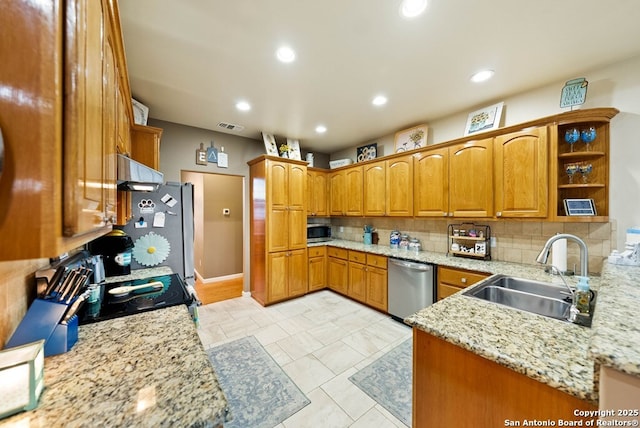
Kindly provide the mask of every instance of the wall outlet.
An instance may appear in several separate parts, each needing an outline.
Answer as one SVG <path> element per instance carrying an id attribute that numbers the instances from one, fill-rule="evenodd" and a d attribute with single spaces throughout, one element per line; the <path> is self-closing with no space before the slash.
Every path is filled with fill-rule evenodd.
<path id="1" fill-rule="evenodd" d="M 342 233 L 344 232 L 344 228 L 343 226 L 339 226 L 339 232 Z"/>
<path id="2" fill-rule="evenodd" d="M 497 245 L 497 238 L 495 237 L 491 237 L 490 240 L 490 246 L 492 247 L 496 247 Z"/>

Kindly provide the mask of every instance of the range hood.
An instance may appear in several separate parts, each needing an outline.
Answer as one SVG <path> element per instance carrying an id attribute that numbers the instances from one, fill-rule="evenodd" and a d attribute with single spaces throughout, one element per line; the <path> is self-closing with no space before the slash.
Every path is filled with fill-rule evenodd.
<path id="1" fill-rule="evenodd" d="M 118 154 L 117 157 L 117 186 L 118 190 L 131 191 L 156 191 L 163 182 L 164 178 L 163 173 L 159 172 L 128 157 Z"/>

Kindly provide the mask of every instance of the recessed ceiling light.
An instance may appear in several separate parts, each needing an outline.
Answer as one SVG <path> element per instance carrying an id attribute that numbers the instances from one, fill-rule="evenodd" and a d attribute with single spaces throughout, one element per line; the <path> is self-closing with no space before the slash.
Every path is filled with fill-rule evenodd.
<path id="1" fill-rule="evenodd" d="M 471 81 L 476 83 L 483 82 L 489 79 L 494 75 L 494 71 L 492 70 L 482 70 L 472 75 L 470 79 Z"/>
<path id="2" fill-rule="evenodd" d="M 241 111 L 247 111 L 251 110 L 251 106 L 248 102 L 244 101 L 240 101 L 236 103 L 236 108 Z"/>
<path id="3" fill-rule="evenodd" d="M 326 126 L 322 125 L 318 125 L 315 129 L 316 132 L 321 134 L 326 132 L 327 130 Z"/>
<path id="4" fill-rule="evenodd" d="M 295 51 L 291 48 L 287 46 L 282 46 L 276 51 L 276 55 L 278 59 L 282 62 L 287 63 L 293 62 L 294 61 L 296 56 Z"/>
<path id="5" fill-rule="evenodd" d="M 376 106 L 381 106 L 386 104 L 388 100 L 387 99 L 386 97 L 382 95 L 378 95 L 372 100 L 372 104 Z"/>
<path id="6" fill-rule="evenodd" d="M 424 12 L 427 6 L 427 0 L 403 0 L 400 7 L 400 13 L 402 17 L 408 18 L 412 18 L 416 17 Z"/>

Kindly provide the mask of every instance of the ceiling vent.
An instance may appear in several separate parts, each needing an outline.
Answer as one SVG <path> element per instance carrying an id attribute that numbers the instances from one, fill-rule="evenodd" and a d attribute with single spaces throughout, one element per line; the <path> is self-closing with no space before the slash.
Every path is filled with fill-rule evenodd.
<path id="1" fill-rule="evenodd" d="M 244 126 L 237 125 L 223 122 L 219 122 L 217 126 L 227 131 L 231 131 L 240 132 L 244 130 Z"/>

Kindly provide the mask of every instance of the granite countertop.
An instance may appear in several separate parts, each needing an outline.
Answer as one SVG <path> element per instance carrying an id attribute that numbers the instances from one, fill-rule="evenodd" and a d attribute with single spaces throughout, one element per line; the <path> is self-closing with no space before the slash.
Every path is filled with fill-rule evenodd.
<path id="1" fill-rule="evenodd" d="M 544 317 L 456 294 L 440 301 L 406 318 L 406 323 L 546 384 L 580 398 L 596 403 L 598 399 L 598 366 L 605 365 L 635 376 L 640 376 L 640 327 L 637 322 L 636 308 L 640 306 L 640 288 L 637 283 L 640 276 L 640 268 L 605 264 L 601 277 L 591 277 L 591 286 L 599 292 L 592 327 L 588 328 Z M 394 257 L 495 274 L 499 273 L 560 284 L 561 278 L 549 274 L 540 266 L 452 257 L 437 253 L 400 250 L 381 245 L 370 245 L 344 240 L 333 240 L 322 244 Z"/>
<path id="2" fill-rule="evenodd" d="M 223 424 L 231 416 L 227 414 L 227 402 L 186 307 L 181 305 L 80 326 L 78 341 L 69 352 L 45 358 L 45 389 L 35 410 L 21 413 L 0 421 L 0 425 L 39 427 L 63 426 L 68 427 L 92 426 L 133 427 L 185 426 L 216 427 Z"/>
<path id="3" fill-rule="evenodd" d="M 620 371 L 627 374 L 640 377 L 640 325 L 638 311 L 640 304 L 640 267 L 612 265 L 605 263 L 602 274 L 597 304 L 593 321 L 592 335 L 590 340 L 589 355 L 597 363 Z"/>

